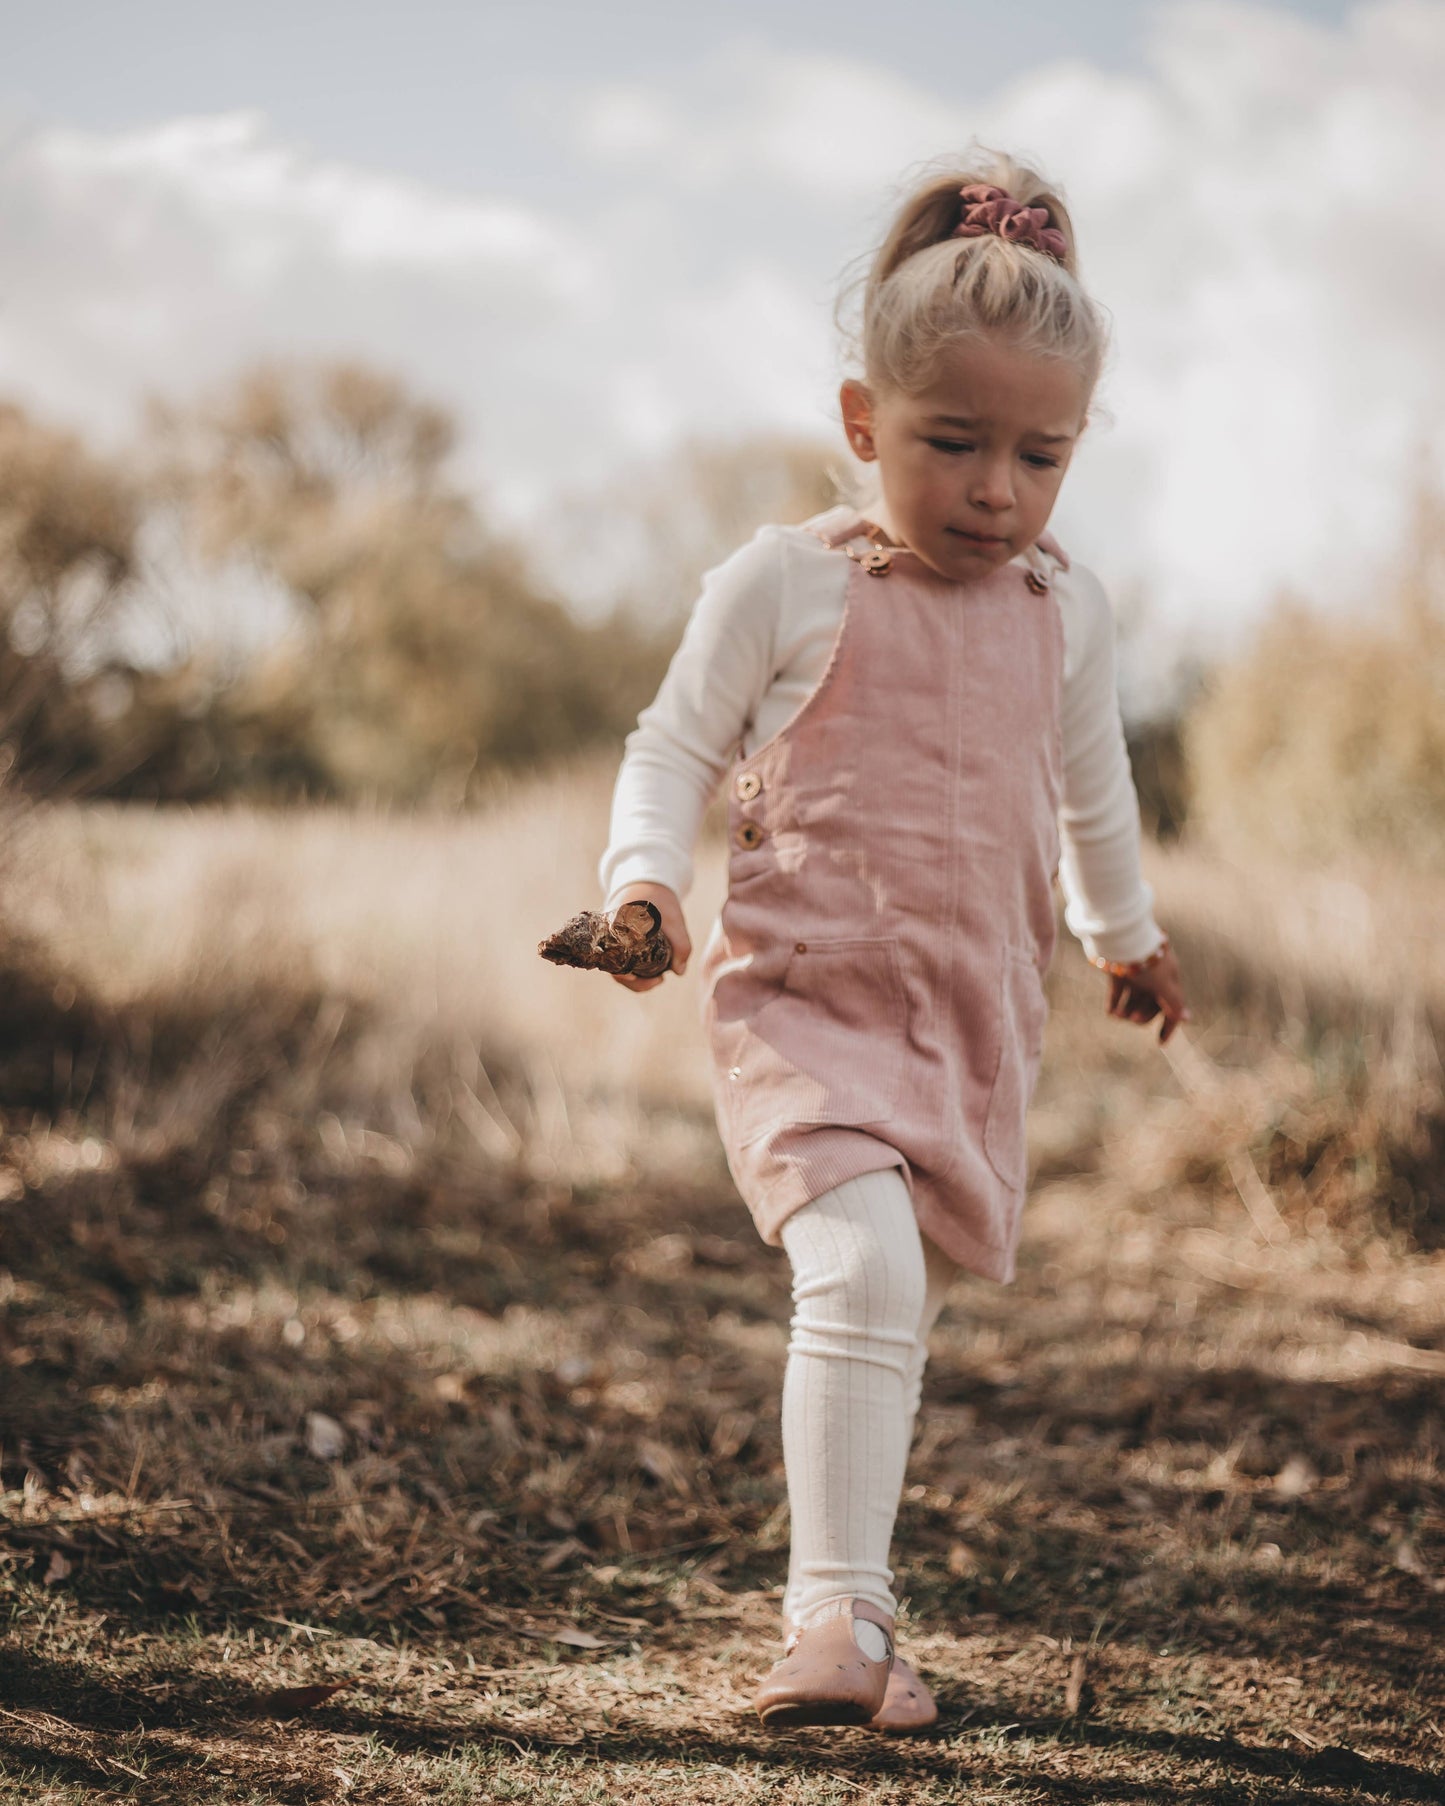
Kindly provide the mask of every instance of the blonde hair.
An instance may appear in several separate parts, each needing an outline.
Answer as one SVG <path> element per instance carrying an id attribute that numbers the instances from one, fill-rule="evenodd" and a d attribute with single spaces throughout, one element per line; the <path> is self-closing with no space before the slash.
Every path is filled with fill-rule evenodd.
<path id="1" fill-rule="evenodd" d="M 1081 373 L 1086 403 L 1098 379 L 1108 342 L 1107 318 L 1080 283 L 1073 226 L 1062 196 L 1034 168 L 979 146 L 964 161 L 933 164 L 902 204 L 860 283 L 852 283 L 840 302 L 840 317 L 861 286 L 861 314 L 849 336 L 866 381 L 912 393 L 926 386 L 939 357 L 951 343 L 1001 334 L 1022 351 L 1069 360 Z M 962 216 L 960 189 L 975 182 L 995 185 L 1026 206 L 1042 208 L 1065 242 L 1063 258 L 993 234 L 963 238 L 953 236 Z"/>

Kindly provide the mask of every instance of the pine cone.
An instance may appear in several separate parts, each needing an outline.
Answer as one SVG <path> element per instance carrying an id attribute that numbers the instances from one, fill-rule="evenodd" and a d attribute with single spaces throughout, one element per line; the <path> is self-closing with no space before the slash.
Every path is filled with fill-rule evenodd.
<path id="1" fill-rule="evenodd" d="M 635 901 L 618 906 L 610 923 L 606 914 L 584 910 L 538 946 L 540 956 L 559 965 L 651 978 L 668 971 L 672 958 L 672 944 L 662 930 L 659 910 L 648 901 Z"/>

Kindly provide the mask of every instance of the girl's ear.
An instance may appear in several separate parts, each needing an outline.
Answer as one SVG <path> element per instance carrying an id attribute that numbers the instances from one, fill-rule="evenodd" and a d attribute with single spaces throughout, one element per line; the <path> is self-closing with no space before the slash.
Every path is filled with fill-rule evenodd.
<path id="1" fill-rule="evenodd" d="M 857 379 L 851 378 L 844 381 L 839 392 L 840 407 L 846 436 L 855 455 L 865 462 L 875 461 L 877 456 L 873 435 L 873 405 L 871 395 L 865 384 Z"/>

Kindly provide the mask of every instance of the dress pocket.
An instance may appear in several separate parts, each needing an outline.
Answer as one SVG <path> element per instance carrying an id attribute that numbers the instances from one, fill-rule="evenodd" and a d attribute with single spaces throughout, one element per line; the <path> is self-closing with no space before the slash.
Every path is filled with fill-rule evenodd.
<path id="1" fill-rule="evenodd" d="M 893 1117 L 901 1091 L 906 1037 L 906 998 L 896 946 L 885 936 L 807 941 L 794 947 L 769 997 L 737 1025 L 743 1032 L 726 1082 L 732 1135 L 743 1146 L 787 1124 L 881 1125 Z"/>
<path id="2" fill-rule="evenodd" d="M 1006 945 L 1002 964 L 998 1018 L 999 1054 L 985 1120 L 983 1138 L 984 1151 L 997 1176 L 1013 1190 L 1021 1189 L 1027 1176 L 1026 1117 L 1038 1074 L 1048 1010 L 1041 977 L 1034 956 L 1021 949 Z"/>

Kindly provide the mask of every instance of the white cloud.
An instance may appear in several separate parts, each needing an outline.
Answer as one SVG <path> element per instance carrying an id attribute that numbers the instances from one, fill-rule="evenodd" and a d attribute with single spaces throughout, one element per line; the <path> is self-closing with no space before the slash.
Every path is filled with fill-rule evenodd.
<path id="1" fill-rule="evenodd" d="M 700 108 L 689 108 L 671 146 L 673 176 L 713 188 L 736 182 L 788 183 L 832 209 L 874 193 L 881 173 L 885 178 L 952 141 L 959 125 L 956 111 L 889 70 L 880 60 L 831 54 L 780 56 L 764 45 L 752 43 L 726 53 L 709 76 Z"/>
<path id="2" fill-rule="evenodd" d="M 462 371 L 498 358 L 495 337 L 513 331 L 566 338 L 595 288 L 583 248 L 559 227 L 514 204 L 457 197 L 317 159 L 280 141 L 258 114 L 174 121 L 152 130 L 109 136 L 54 129 L 34 131 L 13 143 L 0 166 L 0 385 L 37 405 L 115 436 L 131 428 L 138 394 L 154 388 L 182 396 L 252 358 L 270 354 L 362 353 L 403 367 L 446 399 Z M 482 402 L 480 384 L 467 391 L 461 397 L 469 412 Z M 468 356 L 470 344 L 491 338 L 485 357 Z"/>
<path id="3" fill-rule="evenodd" d="M 669 81 L 555 94 L 555 132 L 606 179 L 602 205 L 545 211 L 510 198 L 449 193 L 326 160 L 283 140 L 258 113 L 183 120 L 116 136 L 32 129 L 0 158 L 0 388 L 115 436 L 145 388 L 183 395 L 263 352 L 362 354 L 401 371 L 463 418 L 471 467 L 514 514 L 542 526 L 546 500 L 684 434 L 827 426 L 837 365 L 828 310 L 838 272 L 880 226 L 906 166 L 979 137 L 1035 154 L 1070 190 L 1088 277 L 1117 320 L 1118 355 L 1104 394 L 1109 414 L 1066 485 L 1060 531 L 1117 586 L 1146 585 L 1175 631 L 1209 642 L 1231 634 L 1283 585 L 1330 600 L 1365 594 L 1398 551 L 1420 459 L 1439 456 L 1445 388 L 1438 296 L 1445 291 L 1445 219 L 1432 188 L 1445 159 L 1445 7 L 1436 0 L 1380 0 L 1330 28 L 1254 6 L 1204 0 L 1162 8 L 1144 71 L 1126 77 L 1076 61 L 1043 65 L 979 105 L 955 105 L 944 68 L 935 91 L 920 90 L 866 51 L 800 55 L 745 41 Z"/>

